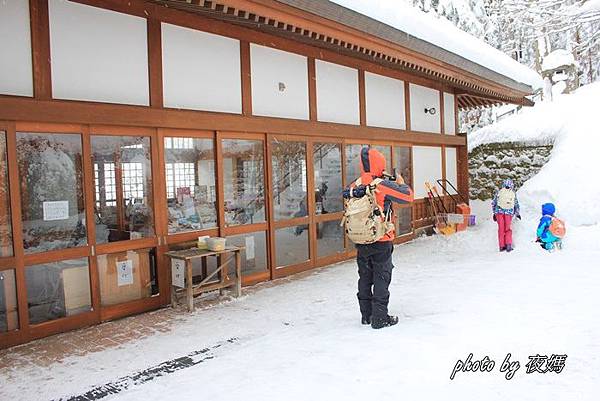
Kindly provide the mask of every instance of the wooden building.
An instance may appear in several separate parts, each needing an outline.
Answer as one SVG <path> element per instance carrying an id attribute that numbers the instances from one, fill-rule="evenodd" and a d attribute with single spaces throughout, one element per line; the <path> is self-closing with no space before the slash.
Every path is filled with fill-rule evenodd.
<path id="1" fill-rule="evenodd" d="M 414 229 L 427 224 L 423 183 L 444 177 L 457 184 L 461 193 L 468 194 L 466 137 L 457 132 L 457 109 L 501 103 L 526 103 L 531 87 L 422 40 L 327 1 L 275 0 L 6 0 L 0 3 L 0 348 L 60 332 L 161 307 L 170 302 L 170 268 L 163 254 L 174 246 L 202 235 L 221 236 L 246 247 L 243 257 L 243 283 L 247 285 L 284 276 L 352 257 L 352 246 L 345 240 L 339 223 L 342 215 L 341 189 L 358 176 L 358 153 L 363 145 L 376 146 L 416 190 L 416 203 L 397 209 L 398 243 L 413 238 Z"/>

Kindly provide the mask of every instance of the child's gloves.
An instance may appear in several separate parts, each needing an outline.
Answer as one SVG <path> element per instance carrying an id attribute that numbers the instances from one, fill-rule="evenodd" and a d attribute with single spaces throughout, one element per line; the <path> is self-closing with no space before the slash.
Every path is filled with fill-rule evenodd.
<path id="1" fill-rule="evenodd" d="M 366 186 L 362 185 L 354 188 L 353 189 L 351 193 L 350 189 L 345 189 L 343 192 L 343 196 L 346 200 L 352 197 L 357 198 L 361 198 L 366 195 Z"/>
<path id="2" fill-rule="evenodd" d="M 521 216 L 522 215 L 518 214 L 515 216 L 520 220 L 521 220 Z"/>
<path id="3" fill-rule="evenodd" d="M 495 214 L 493 214 L 493 221 L 497 222 L 495 221 L 497 221 L 497 218 Z"/>

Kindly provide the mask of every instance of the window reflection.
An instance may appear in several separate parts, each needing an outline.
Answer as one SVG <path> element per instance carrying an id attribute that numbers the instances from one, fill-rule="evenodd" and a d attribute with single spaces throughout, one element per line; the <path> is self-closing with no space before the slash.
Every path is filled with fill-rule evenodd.
<path id="1" fill-rule="evenodd" d="M 313 148 L 315 195 L 316 214 L 324 214 L 338 212 L 343 210 L 343 206 L 342 193 L 343 189 L 342 182 L 342 174 L 341 145 L 330 143 L 315 143 Z"/>
<path id="2" fill-rule="evenodd" d="M 71 316 L 91 310 L 91 300 L 88 262 L 86 258 L 28 266 L 25 270 L 29 315 L 30 323 L 35 324 L 64 317 Z"/>
<path id="3" fill-rule="evenodd" d="M 396 219 L 396 235 L 403 235 L 407 234 L 412 233 L 412 207 L 402 207 L 404 208 L 399 208 L 395 211 Z"/>
<path id="4" fill-rule="evenodd" d="M 87 241 L 85 222 L 82 157 L 82 148 L 80 135 L 62 134 L 17 133 L 17 148 L 18 164 L 21 183 L 21 197 L 23 229 L 23 243 L 25 252 L 29 253 L 74 247 L 85 245 Z"/>
<path id="5" fill-rule="evenodd" d="M 308 236 L 309 231 L 302 226 L 293 226 L 275 230 L 276 264 L 277 268 L 301 263 L 309 260 L 309 234 Z"/>
<path id="6" fill-rule="evenodd" d="M 225 219 L 226 225 L 234 225 L 260 223 L 265 221 L 264 163 L 263 141 L 256 140 L 224 139 L 222 143 L 223 155 L 223 175 Z"/>
<path id="7" fill-rule="evenodd" d="M 274 217 L 277 220 L 308 216 L 307 193 L 306 145 L 304 142 L 281 141 L 274 140 L 272 144 L 272 163 Z"/>
<path id="8" fill-rule="evenodd" d="M 268 267 L 267 265 L 266 234 L 265 232 L 255 232 L 231 236 L 227 237 L 227 244 L 235 246 L 244 247 L 241 253 L 242 269 L 242 275 L 247 275 L 266 271 Z"/>
<path id="9" fill-rule="evenodd" d="M 345 252 L 344 235 L 344 231 L 338 219 L 317 224 L 317 255 L 319 258 Z"/>
<path id="10" fill-rule="evenodd" d="M 19 327 L 18 312 L 16 289 L 15 276 L 14 270 L 6 270 L 4 271 L 0 271 L 0 333 L 17 329 Z"/>
<path id="11" fill-rule="evenodd" d="M 10 198 L 8 176 L 7 148 L 6 145 L 6 136 L 4 131 L 0 131 L 0 257 L 13 256 L 12 235 L 11 221 Z"/>
<path id="12" fill-rule="evenodd" d="M 394 147 L 394 151 L 395 167 L 397 171 L 397 174 L 401 174 L 407 184 L 412 187 L 412 176 L 411 153 L 411 147 Z"/>
<path id="13" fill-rule="evenodd" d="M 349 185 L 360 177 L 360 155 L 362 148 L 370 145 L 351 144 L 346 146 L 346 185 Z"/>
<path id="14" fill-rule="evenodd" d="M 154 236 L 154 222 L 152 200 L 152 179 L 150 145 L 150 139 L 146 137 L 118 136 L 95 136 L 91 137 L 92 157 L 95 179 L 95 201 L 96 239 L 97 243 L 102 243 Z"/>
<path id="15" fill-rule="evenodd" d="M 215 173 L 214 151 L 213 140 L 208 138 L 173 138 L 167 137 L 165 141 L 165 166 L 168 208 L 169 216 L 169 233 L 199 230 L 215 227 L 217 223 Z"/>

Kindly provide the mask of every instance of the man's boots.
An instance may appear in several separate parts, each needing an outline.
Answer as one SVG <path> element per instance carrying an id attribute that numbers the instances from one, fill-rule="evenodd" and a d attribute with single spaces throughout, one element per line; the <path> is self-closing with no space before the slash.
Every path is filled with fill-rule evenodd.
<path id="1" fill-rule="evenodd" d="M 380 329 L 386 327 L 392 326 L 398 323 L 400 321 L 399 320 L 397 316 L 392 316 L 388 315 L 387 317 L 383 318 L 372 318 L 371 321 L 371 327 L 374 329 Z"/>

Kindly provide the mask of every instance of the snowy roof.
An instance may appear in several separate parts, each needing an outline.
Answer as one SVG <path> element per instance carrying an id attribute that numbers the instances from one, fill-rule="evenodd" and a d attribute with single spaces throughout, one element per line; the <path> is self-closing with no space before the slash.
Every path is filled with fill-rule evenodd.
<path id="1" fill-rule="evenodd" d="M 557 49 L 548 54 L 543 60 L 542 65 L 542 71 L 548 71 L 553 70 L 561 67 L 574 65 L 575 61 L 574 57 L 572 53 L 564 49 Z"/>
<path id="2" fill-rule="evenodd" d="M 376 1 L 354 0 L 319 0 L 278 0 L 278 1 L 389 41 L 409 49 L 447 63 L 474 74 L 517 90 L 526 92 L 542 87 L 543 82 L 539 74 L 479 39 L 459 29 L 446 19 L 434 17 L 397 0 L 380 0 Z"/>

